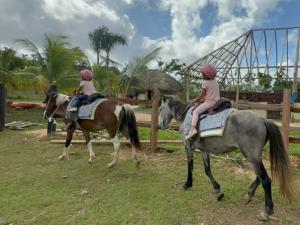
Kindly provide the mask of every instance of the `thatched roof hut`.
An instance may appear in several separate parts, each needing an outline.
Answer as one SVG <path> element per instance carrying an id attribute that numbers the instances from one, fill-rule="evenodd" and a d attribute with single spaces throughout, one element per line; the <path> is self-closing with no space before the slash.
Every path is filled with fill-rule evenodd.
<path id="1" fill-rule="evenodd" d="M 161 71 L 162 70 L 147 70 L 145 73 L 138 77 L 137 84 L 134 88 L 136 91 L 141 92 L 146 92 L 150 90 L 153 91 L 158 88 L 161 92 L 173 94 L 177 92 L 182 91 L 182 87 L 180 83 L 174 78 L 166 73 Z"/>

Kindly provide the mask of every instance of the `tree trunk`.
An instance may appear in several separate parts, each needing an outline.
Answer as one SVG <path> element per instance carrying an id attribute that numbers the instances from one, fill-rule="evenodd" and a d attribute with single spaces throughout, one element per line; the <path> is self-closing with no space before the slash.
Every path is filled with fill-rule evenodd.
<path id="1" fill-rule="evenodd" d="M 108 69 L 109 63 L 109 52 L 107 50 L 106 55 L 106 66 Z"/>
<path id="2" fill-rule="evenodd" d="M 99 51 L 95 52 L 97 53 L 97 65 L 99 65 L 99 55 L 100 55 Z"/>
<path id="3" fill-rule="evenodd" d="M 156 152 L 157 146 L 157 126 L 159 113 L 159 105 L 160 95 L 160 91 L 158 88 L 154 90 L 154 96 L 152 104 L 152 108 L 151 123 L 151 130 L 150 147 L 151 153 Z"/>

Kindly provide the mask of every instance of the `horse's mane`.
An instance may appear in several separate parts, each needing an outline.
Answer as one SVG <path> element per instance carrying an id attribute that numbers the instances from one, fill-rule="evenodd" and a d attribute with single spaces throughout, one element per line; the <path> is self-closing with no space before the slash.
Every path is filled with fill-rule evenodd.
<path id="1" fill-rule="evenodd" d="M 56 98 L 56 104 L 57 106 L 62 104 L 69 100 L 71 98 L 69 96 L 59 93 Z"/>

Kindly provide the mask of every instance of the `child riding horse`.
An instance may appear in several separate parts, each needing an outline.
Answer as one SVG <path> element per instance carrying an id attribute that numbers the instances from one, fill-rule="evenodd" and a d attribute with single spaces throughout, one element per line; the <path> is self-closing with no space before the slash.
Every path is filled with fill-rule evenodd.
<path id="1" fill-rule="evenodd" d="M 108 167 L 112 167 L 116 165 L 119 157 L 120 143 L 118 136 L 119 131 L 128 139 L 129 139 L 132 146 L 132 154 L 135 165 L 138 166 L 139 162 L 136 155 L 136 151 L 140 148 L 140 144 L 138 134 L 135 115 L 129 104 L 125 104 L 123 105 L 116 100 L 104 99 L 97 107 L 95 111 L 95 115 L 93 120 L 85 119 L 78 119 L 76 123 L 74 122 L 67 125 L 67 136 L 63 153 L 59 158 L 59 160 L 68 159 L 68 152 L 73 135 L 74 132 L 77 126 L 82 129 L 90 155 L 88 162 L 92 163 L 95 159 L 95 155 L 93 151 L 90 136 L 90 132 L 94 132 L 104 128 L 107 130 L 114 146 L 114 150 L 115 150 L 112 162 L 108 164 Z M 47 93 L 45 102 L 47 103 L 44 115 L 45 118 L 51 118 L 56 112 L 65 114 L 68 105 L 70 100 L 70 97 L 63 94 Z"/>

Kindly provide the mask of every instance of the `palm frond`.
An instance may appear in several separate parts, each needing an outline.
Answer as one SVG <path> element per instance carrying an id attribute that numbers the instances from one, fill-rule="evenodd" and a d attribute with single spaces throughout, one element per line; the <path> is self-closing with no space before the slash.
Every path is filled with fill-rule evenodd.
<path id="1" fill-rule="evenodd" d="M 108 62 L 114 66 L 122 66 L 122 64 L 110 58 L 108 60 L 110 61 Z M 100 57 L 102 60 L 100 64 L 100 65 L 104 65 L 106 62 L 106 57 L 102 55 L 100 55 Z"/>
<path id="2" fill-rule="evenodd" d="M 16 42 L 21 44 L 30 51 L 34 53 L 37 57 L 40 64 L 40 65 L 44 65 L 44 59 L 38 48 L 34 43 L 27 39 L 16 39 L 15 43 Z"/>
<path id="3" fill-rule="evenodd" d="M 143 73 L 147 68 L 147 64 L 149 63 L 157 57 L 159 50 L 160 52 L 161 47 L 158 47 L 148 54 L 142 57 L 140 57 L 132 58 L 129 62 L 125 71 L 125 74 L 129 77 L 134 77 L 139 75 Z"/>

